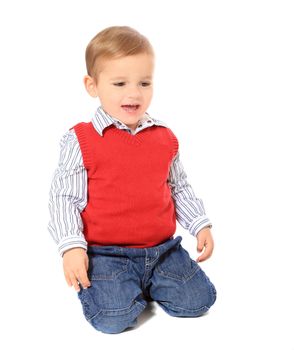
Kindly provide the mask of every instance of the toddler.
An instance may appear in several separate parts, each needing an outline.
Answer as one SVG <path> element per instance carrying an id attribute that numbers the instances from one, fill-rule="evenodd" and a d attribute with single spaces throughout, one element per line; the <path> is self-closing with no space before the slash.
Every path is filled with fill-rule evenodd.
<path id="1" fill-rule="evenodd" d="M 154 52 L 150 43 L 145 37 L 131 27 L 122 26 L 105 28 L 91 40 L 86 49 L 87 74 L 84 78 L 84 85 L 90 96 L 99 98 L 100 105 L 91 121 L 79 123 L 67 132 L 62 138 L 59 164 L 52 182 L 49 205 L 50 213 L 49 230 L 63 259 L 64 275 L 69 286 L 73 286 L 77 292 L 87 321 L 97 330 L 106 333 L 119 333 L 134 325 L 149 301 L 154 299 L 170 316 L 197 317 L 208 311 L 216 300 L 216 290 L 198 263 L 210 257 L 213 250 L 213 240 L 210 229 L 211 224 L 205 213 L 202 201 L 195 196 L 180 160 L 178 139 L 165 123 L 150 116 L 147 111 L 152 99 L 153 85 Z M 181 245 L 181 237 L 173 237 L 176 230 L 176 220 L 197 239 L 197 251 L 203 253 L 194 262 Z"/>

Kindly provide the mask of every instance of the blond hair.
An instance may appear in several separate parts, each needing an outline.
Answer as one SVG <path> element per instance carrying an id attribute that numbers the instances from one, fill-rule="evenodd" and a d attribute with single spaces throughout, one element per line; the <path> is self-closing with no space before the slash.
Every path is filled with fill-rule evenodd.
<path id="1" fill-rule="evenodd" d="M 103 60 L 119 58 L 131 55 L 146 53 L 154 56 L 154 51 L 148 39 L 133 28 L 126 26 L 113 26 L 105 29 L 98 33 L 89 43 L 86 49 L 86 55 L 85 53 L 87 71 L 88 75 L 96 80 L 97 75 L 102 69 Z"/>

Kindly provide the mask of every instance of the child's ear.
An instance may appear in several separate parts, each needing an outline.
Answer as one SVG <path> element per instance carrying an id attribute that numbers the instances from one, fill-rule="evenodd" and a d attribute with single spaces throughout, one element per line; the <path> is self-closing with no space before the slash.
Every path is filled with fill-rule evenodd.
<path id="1" fill-rule="evenodd" d="M 83 79 L 84 84 L 87 91 L 91 97 L 97 97 L 97 91 L 96 84 L 93 78 L 88 75 L 86 75 Z"/>

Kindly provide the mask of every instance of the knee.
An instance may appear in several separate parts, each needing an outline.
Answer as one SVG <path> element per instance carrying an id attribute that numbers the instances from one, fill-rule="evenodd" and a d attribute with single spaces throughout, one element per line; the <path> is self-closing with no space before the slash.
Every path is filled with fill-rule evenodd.
<path id="1" fill-rule="evenodd" d="M 205 277 L 202 283 L 199 287 L 198 289 L 195 289 L 193 298 L 192 300 L 190 296 L 190 308 L 194 314 L 196 316 L 200 316 L 206 313 L 216 301 L 217 293 L 215 287 L 210 281 L 207 276 L 204 275 Z"/>
<path id="2" fill-rule="evenodd" d="M 89 320 L 89 323 L 98 331 L 108 334 L 117 334 L 122 332 L 129 328 L 134 327 L 136 324 L 136 319 L 132 320 L 121 316 L 105 316 L 105 315 L 101 317 L 94 317 L 93 319 Z"/>
<path id="3" fill-rule="evenodd" d="M 200 300 L 202 300 L 203 304 L 203 305 L 207 310 L 207 312 L 214 303 L 215 303 L 217 294 L 215 287 L 210 281 L 207 277 L 206 285 L 203 289 L 202 291 L 202 295 L 200 296 Z"/>
<path id="4" fill-rule="evenodd" d="M 181 317 L 197 317 L 201 316 L 209 311 L 210 307 L 215 303 L 217 293 L 215 287 L 205 275 L 205 277 L 200 284 L 198 280 L 197 286 L 195 285 L 193 286 L 188 284 L 182 289 L 180 294 L 170 302 L 161 303 L 161 305 L 166 312 L 172 316 Z"/>
<path id="5" fill-rule="evenodd" d="M 124 309 L 116 310 L 103 310 L 96 315 L 87 321 L 98 331 L 101 331 L 102 333 L 115 334 L 120 333 L 124 331 L 129 328 L 134 327 L 137 323 L 137 318 L 143 310 L 145 306 L 139 303 L 135 302 L 132 306 Z"/>

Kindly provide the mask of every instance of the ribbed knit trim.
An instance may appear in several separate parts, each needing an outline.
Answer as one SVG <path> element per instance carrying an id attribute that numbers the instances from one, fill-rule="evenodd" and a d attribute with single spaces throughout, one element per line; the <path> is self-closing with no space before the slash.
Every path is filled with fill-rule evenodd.
<path id="1" fill-rule="evenodd" d="M 167 127 L 168 133 L 170 136 L 172 141 L 173 147 L 173 152 L 174 150 L 173 157 L 175 157 L 177 155 L 179 146 L 178 140 L 174 134 L 169 127 L 168 129 Z"/>
<path id="2" fill-rule="evenodd" d="M 142 143 L 143 139 L 147 134 L 149 132 L 150 132 L 153 127 L 158 127 L 153 125 L 151 127 L 144 129 L 136 134 L 134 135 L 127 132 L 123 130 L 119 129 L 114 126 L 113 127 L 113 131 L 119 136 L 127 142 L 135 145 L 139 145 Z"/>
<path id="3" fill-rule="evenodd" d="M 122 130 L 115 127 L 114 127 L 113 131 L 127 142 L 136 145 L 140 145 L 143 141 L 144 137 L 147 136 L 148 138 L 148 132 L 152 132 L 153 128 L 163 127 L 167 130 L 171 140 L 173 148 L 173 152 L 172 156 L 175 157 L 178 151 L 179 144 L 177 139 L 173 132 L 169 128 L 162 126 L 154 125 L 150 127 L 145 129 L 134 135 L 132 135 L 127 132 Z"/>
<path id="4" fill-rule="evenodd" d="M 74 129 L 78 138 L 79 144 L 80 144 L 80 148 L 83 149 L 82 155 L 83 157 L 83 162 L 86 169 L 88 169 L 90 168 L 92 164 L 92 160 L 91 149 L 89 146 L 86 135 L 85 134 L 85 130 L 88 126 L 90 124 L 86 123 L 83 122 L 78 124 L 74 127 Z M 94 128 L 91 122 L 91 127 Z"/>

